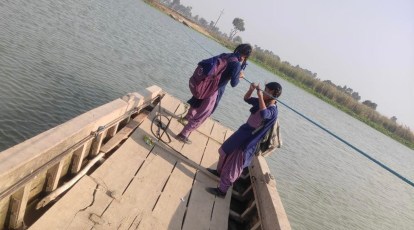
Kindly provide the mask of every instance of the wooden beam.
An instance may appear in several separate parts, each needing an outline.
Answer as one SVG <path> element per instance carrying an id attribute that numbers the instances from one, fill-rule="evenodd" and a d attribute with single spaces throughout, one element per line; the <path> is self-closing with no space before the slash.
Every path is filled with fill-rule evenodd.
<path id="1" fill-rule="evenodd" d="M 11 229 L 15 229 L 20 228 L 23 226 L 23 220 L 26 209 L 30 191 L 31 187 L 31 182 L 29 182 L 11 196 L 10 205 L 10 220 L 9 225 Z"/>
<path id="2" fill-rule="evenodd" d="M 236 200 L 242 201 L 242 202 L 246 200 L 247 197 L 246 197 L 248 193 L 252 190 L 252 186 L 251 185 L 242 193 L 238 192 L 234 190 L 232 192 L 232 197 L 238 199 Z"/>
<path id="3" fill-rule="evenodd" d="M 164 143 L 155 141 L 151 143 L 159 147 L 172 155 L 177 158 L 180 162 L 184 163 L 189 166 L 200 171 L 212 179 L 218 182 L 220 181 L 220 178 L 213 174 L 208 171 L 207 169 L 193 161 L 189 159 L 176 150 L 168 147 L 164 144 Z"/>
<path id="4" fill-rule="evenodd" d="M 261 221 L 259 220 L 255 223 L 257 224 L 254 224 L 250 230 L 254 230 L 259 229 L 259 228 L 261 225 Z"/>
<path id="5" fill-rule="evenodd" d="M 119 126 L 119 122 L 117 122 L 117 123 L 110 128 L 109 128 L 107 136 L 109 137 L 113 137 L 117 132 Z"/>
<path id="6" fill-rule="evenodd" d="M 72 174 L 75 174 L 79 172 L 81 168 L 84 157 L 85 159 L 86 149 L 88 145 L 89 141 L 87 142 L 86 142 L 80 147 L 76 150 L 74 151 L 73 156 L 73 161 L 71 171 Z"/>
<path id="7" fill-rule="evenodd" d="M 249 166 L 249 170 L 253 189 L 257 206 L 258 214 L 261 221 L 261 228 L 265 230 L 290 230 L 291 228 L 287 215 L 285 211 L 280 197 L 279 196 L 276 185 L 276 181 L 270 176 L 270 170 L 263 156 L 257 156 L 259 157 L 254 157 L 251 166 Z"/>
<path id="8" fill-rule="evenodd" d="M 92 145 L 92 147 L 91 151 L 90 156 L 94 157 L 95 156 L 100 152 L 100 149 L 102 145 L 102 142 L 104 138 L 107 131 L 102 131 L 104 132 L 99 133 L 95 139 Z"/>
<path id="9" fill-rule="evenodd" d="M 145 118 L 147 118 L 150 112 L 144 110 L 139 114 L 115 135 L 107 142 L 101 147 L 100 151 L 106 153 L 107 153 L 113 149 L 117 146 L 124 140 L 126 140 L 137 127 L 143 122 Z"/>
<path id="10" fill-rule="evenodd" d="M 256 209 L 256 201 L 253 201 L 245 211 L 241 214 L 241 217 L 244 221 L 245 219 L 245 218 L 255 207 Z"/>
<path id="11" fill-rule="evenodd" d="M 68 182 L 51 193 L 40 201 L 38 203 L 35 208 L 38 209 L 45 206 L 51 201 L 70 188 L 87 173 L 92 166 L 101 159 L 106 154 L 102 153 L 98 155 L 88 163 L 89 164 L 73 178 Z"/>
<path id="12" fill-rule="evenodd" d="M 64 165 L 64 159 L 62 159 L 59 163 L 50 168 L 47 172 L 47 177 L 46 192 L 50 192 L 55 190 L 57 188 L 58 184 L 62 171 L 62 169 Z"/>

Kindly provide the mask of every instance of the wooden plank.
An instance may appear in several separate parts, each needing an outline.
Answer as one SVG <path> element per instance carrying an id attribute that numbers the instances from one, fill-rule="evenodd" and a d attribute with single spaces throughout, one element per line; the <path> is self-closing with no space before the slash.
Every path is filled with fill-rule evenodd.
<path id="1" fill-rule="evenodd" d="M 120 200 L 125 189 L 128 185 L 140 166 L 147 156 L 150 149 L 144 144 L 143 135 L 150 135 L 143 130 L 149 130 L 151 124 L 151 119 L 148 117 L 143 120 L 140 126 L 122 146 L 102 165 L 94 172 L 89 176 L 102 191 L 103 189 L 103 194 L 95 194 L 98 195 L 105 195 L 105 198 L 96 199 L 93 203 L 88 204 L 88 210 L 93 210 L 94 218 L 91 218 L 90 212 L 83 212 L 76 214 L 79 210 L 78 207 L 72 208 L 68 208 L 64 214 L 72 217 L 70 223 L 68 223 L 66 217 L 59 215 L 58 216 L 48 213 L 50 218 L 63 219 L 63 222 L 69 226 L 69 229 L 84 229 L 96 225 L 102 228 L 107 228 L 111 229 L 110 222 L 104 220 L 99 218 L 111 202 L 117 202 Z M 153 111 L 154 115 L 157 111 Z M 79 184 L 74 187 L 77 188 Z M 72 192 L 73 191 L 69 191 L 68 194 Z M 57 203 L 63 202 L 62 200 Z"/>
<path id="2" fill-rule="evenodd" d="M 67 191 L 74 185 L 84 176 L 85 176 L 89 169 L 93 166 L 104 157 L 104 153 L 101 153 L 89 161 L 87 165 L 74 177 L 72 178 L 66 183 L 49 194 L 41 199 L 37 204 L 35 209 L 39 209 L 45 206 L 50 202 L 54 200 L 60 196 L 62 194 Z"/>
<path id="3" fill-rule="evenodd" d="M 287 215 L 285 211 L 281 200 L 277 191 L 276 185 L 276 181 L 270 177 L 270 171 L 267 164 L 265 160 L 262 156 L 253 158 L 252 164 L 249 168 L 252 185 L 258 208 L 259 216 L 261 220 L 261 225 L 262 229 L 266 230 L 270 229 L 283 230 L 290 230 L 291 228 Z"/>
<path id="4" fill-rule="evenodd" d="M 6 199 L 0 200 L 0 229 L 4 229 L 7 215 L 9 208 L 9 197 L 4 198 Z"/>
<path id="5" fill-rule="evenodd" d="M 129 229 L 134 230 L 132 229 L 143 230 L 158 230 L 175 229 L 179 229 L 182 227 L 181 226 L 178 228 L 172 228 L 162 222 L 159 218 L 155 217 L 151 214 L 147 213 L 143 213 L 141 216 L 141 217 L 138 222 L 132 225 Z"/>
<path id="6" fill-rule="evenodd" d="M 47 172 L 46 192 L 50 192 L 56 189 L 58 185 L 62 170 L 64 162 L 64 159 L 61 160 L 61 161 L 49 169 Z"/>
<path id="7" fill-rule="evenodd" d="M 23 226 L 23 220 L 26 209 L 30 191 L 31 189 L 31 184 L 30 182 L 23 186 L 25 187 L 19 189 L 16 193 L 11 196 L 10 205 L 10 217 L 9 226 L 11 229 L 15 229 L 20 228 Z"/>
<path id="8" fill-rule="evenodd" d="M 171 119 L 170 123 L 169 128 L 167 131 L 167 132 L 171 139 L 171 142 L 168 143 L 168 140 L 165 135 L 162 139 L 163 140 L 167 142 L 169 146 L 176 150 L 180 152 L 184 145 L 185 144 L 175 139 L 175 137 L 181 130 L 183 126 L 175 119 Z M 181 108 L 181 105 L 180 106 Z"/>
<path id="9" fill-rule="evenodd" d="M 162 107 L 161 113 L 162 113 L 166 112 L 167 114 L 165 115 L 171 114 L 175 114 L 175 115 L 183 113 L 185 111 L 184 106 L 184 104 L 178 99 L 169 94 L 165 94 L 161 102 L 161 109 Z M 177 110 L 178 104 L 182 108 Z"/>
<path id="10" fill-rule="evenodd" d="M 156 220 L 169 228 L 166 229 L 180 229 L 182 225 L 183 218 L 187 207 L 186 207 L 190 194 L 195 173 L 196 170 L 185 165 L 177 164 L 169 179 L 167 184 L 158 201 L 152 213 L 153 218 L 158 219 Z"/>
<path id="11" fill-rule="evenodd" d="M 43 172 L 38 174 L 31 182 L 32 186 L 29 196 L 29 200 L 30 200 L 34 197 L 40 193 L 44 191 L 44 187 L 45 187 L 47 171 L 45 171 Z"/>
<path id="12" fill-rule="evenodd" d="M 119 144 L 119 143 L 128 138 L 128 137 L 139 125 L 148 115 L 150 113 L 147 111 L 141 111 L 143 112 L 138 115 L 130 122 L 124 127 L 114 136 L 106 143 L 101 147 L 100 151 L 106 153 L 107 153 Z"/>
<path id="13" fill-rule="evenodd" d="M 168 226 L 168 229 L 181 229 L 183 218 L 186 210 L 186 206 L 190 193 L 196 170 L 185 165 L 181 164 L 177 164 L 172 173 L 165 188 L 153 210 L 152 217 L 158 221 L 154 221 L 153 225 L 156 226 L 156 222 L 161 222 L 164 226 Z M 191 160 L 199 164 L 207 142 L 207 138 L 203 135 L 195 132 L 191 135 L 194 143 L 190 145 L 184 145 L 182 152 L 182 154 L 186 156 Z"/>
<path id="14" fill-rule="evenodd" d="M 127 190 L 122 194 L 123 191 L 119 193 L 119 199 L 111 204 L 106 211 L 102 214 L 105 220 L 113 226 L 123 229 L 128 227 L 141 215 L 139 210 L 143 211 L 152 209 L 159 195 L 157 191 L 162 189 L 175 164 L 175 159 L 163 150 L 156 147 L 153 150 L 155 154 L 160 154 L 167 159 L 161 159 L 159 155 L 150 154 L 143 164 L 137 175 L 125 175 L 123 168 L 126 161 L 119 159 L 111 165 L 118 165 L 120 169 L 112 170 L 108 170 L 104 178 L 112 180 L 111 189 L 114 190 L 113 184 L 120 184 L 114 180 L 120 180 L 124 177 L 129 179 L 128 182 L 132 181 Z M 130 142 L 134 147 L 128 151 L 134 153 L 134 152 L 145 153 L 145 157 L 152 148 L 144 143 L 144 136 L 153 136 L 150 130 L 152 118 L 158 113 L 158 107 L 156 107 L 146 120 L 142 123 L 137 131 L 133 133 L 124 145 Z M 170 97 L 163 97 L 163 103 L 170 105 L 171 110 L 175 103 L 176 110 L 180 103 L 178 100 L 174 100 Z M 149 176 L 142 176 L 142 174 L 152 174 Z M 103 174 L 97 170 L 96 174 Z M 104 183 L 109 184 L 109 180 Z M 101 228 L 106 226 L 97 226 Z M 149 192 L 152 196 L 148 196 Z M 145 202 L 147 206 L 143 205 Z M 146 190 L 147 187 L 150 191 Z M 143 179 L 140 177 L 146 177 Z M 135 174 L 137 170 L 134 171 Z"/>
<path id="15" fill-rule="evenodd" d="M 216 181 L 218 181 L 218 177 L 211 173 L 206 169 L 198 164 L 198 163 L 193 161 L 193 160 L 187 158 L 187 157 L 180 153 L 168 147 L 164 144 L 163 143 L 155 142 L 156 143 L 152 143 L 156 146 L 161 148 L 167 152 L 177 160 L 181 163 L 185 164 L 203 173 L 212 179 Z"/>
<path id="16" fill-rule="evenodd" d="M 155 147 L 142 166 L 118 202 L 112 202 L 108 209 L 103 213 L 102 218 L 113 226 L 114 229 L 128 229 L 138 217 L 140 220 L 143 212 L 148 212 L 153 208 L 175 164 L 175 159 L 163 150 Z"/>
<path id="17" fill-rule="evenodd" d="M 184 230 L 203 229 L 209 229 L 211 216 L 215 199 L 214 195 L 207 193 L 206 190 L 207 187 L 215 187 L 217 183 L 212 180 L 202 173 L 196 173 L 196 180 L 193 186 L 191 195 L 183 227 Z"/>
<path id="18" fill-rule="evenodd" d="M 149 130 L 151 120 L 147 116 L 139 127 L 123 145 L 94 172 L 90 176 L 94 178 L 100 183 L 105 185 L 110 191 L 116 195 L 115 197 L 122 195 L 122 194 L 144 161 L 147 157 L 150 150 L 146 145 L 142 137 L 142 136 L 150 134 L 143 130 Z M 151 114 L 156 112 L 152 111 Z"/>
<path id="19" fill-rule="evenodd" d="M 221 145 L 213 140 L 209 139 L 207 145 L 206 144 L 206 149 L 204 153 L 203 159 L 201 163 L 201 166 L 208 168 L 216 169 L 217 164 L 219 157 L 219 155 L 218 150 Z"/>
<path id="20" fill-rule="evenodd" d="M 87 147 L 91 142 L 92 141 L 89 141 L 85 143 L 80 147 L 74 151 L 72 161 L 73 162 L 72 164 L 71 173 L 75 174 L 79 172 L 82 166 L 82 163 L 85 157 L 86 153 Z"/>
<path id="21" fill-rule="evenodd" d="M 102 145 L 103 139 L 105 138 L 107 131 L 107 130 L 104 131 L 98 134 L 98 136 L 93 140 L 92 147 L 90 154 L 90 156 L 94 157 L 95 156 L 100 152 L 100 149 Z"/>
<path id="22" fill-rule="evenodd" d="M 225 139 L 225 135 L 227 130 L 227 128 L 226 128 L 218 122 L 217 121 L 215 122 L 210 135 L 211 137 L 212 138 L 220 143 L 223 143 Z"/>
<path id="23" fill-rule="evenodd" d="M 226 132 L 225 136 L 225 140 L 226 140 L 235 132 L 233 130 L 229 129 L 227 129 Z"/>
<path id="24" fill-rule="evenodd" d="M 62 159 L 63 163 L 62 172 L 61 170 L 60 178 L 61 178 L 65 176 L 69 173 L 70 173 L 70 169 L 73 156 L 73 150 L 72 152 L 68 154 Z"/>
<path id="25" fill-rule="evenodd" d="M 216 187 L 218 183 L 199 172 L 196 174 L 196 180 L 194 184 L 188 208 L 186 217 L 184 222 L 183 229 L 226 229 L 227 225 L 230 201 L 231 197 L 231 189 L 228 190 L 227 196 L 223 199 L 206 192 L 206 187 Z M 216 142 L 209 139 L 201 164 L 201 166 L 215 168 L 217 163 L 218 155 L 218 149 L 220 145 Z"/>
<path id="26" fill-rule="evenodd" d="M 198 131 L 209 137 L 211 133 L 212 127 L 213 129 L 214 121 L 212 119 L 208 118 L 197 130 Z"/>
<path id="27" fill-rule="evenodd" d="M 85 176 L 67 193 L 55 204 L 51 207 L 45 215 L 44 215 L 30 227 L 31 230 L 58 229 L 90 229 L 94 224 L 89 218 L 90 214 L 104 209 L 106 207 L 99 207 L 95 204 L 102 204 L 110 202 L 112 199 L 107 195 L 107 191 L 104 187 L 100 186 L 89 176 Z M 79 216 L 84 216 L 86 217 L 79 222 L 80 218 L 76 219 Z"/>
<path id="28" fill-rule="evenodd" d="M 232 190 L 232 186 L 228 191 L 225 199 L 217 197 L 215 199 L 214 208 L 212 213 L 211 220 L 210 229 L 227 229 L 228 223 L 229 214 L 231 198 Z M 209 141 L 207 145 L 205 153 L 203 159 L 202 166 L 210 168 L 216 169 L 219 156 L 218 150 L 221 146 L 220 144 L 214 141 Z"/>
<path id="29" fill-rule="evenodd" d="M 138 123 L 143 120 L 139 127 L 123 145 L 100 167 L 93 173 L 90 176 L 101 185 L 104 185 L 110 195 L 116 201 L 110 200 L 112 201 L 102 200 L 105 204 L 96 203 L 97 206 L 106 208 L 112 202 L 117 202 L 122 199 L 122 195 L 136 173 L 146 158 L 150 150 L 150 149 L 145 143 L 143 136 L 151 134 L 147 131 L 150 130 L 152 118 L 157 112 L 157 107 L 148 115 L 136 117 L 137 124 Z M 79 223 L 87 221 L 88 216 L 77 216 L 74 221 Z M 109 227 L 105 224 L 110 224 L 110 222 L 105 221 L 101 224 L 102 220 L 95 224 L 102 228 Z M 98 210 L 96 215 L 101 216 L 105 209 Z M 121 130 L 117 135 L 121 133 Z"/>
<path id="30" fill-rule="evenodd" d="M 117 123 L 110 128 L 109 128 L 107 137 L 112 138 L 117 132 L 119 126 L 119 122 L 117 122 Z"/>

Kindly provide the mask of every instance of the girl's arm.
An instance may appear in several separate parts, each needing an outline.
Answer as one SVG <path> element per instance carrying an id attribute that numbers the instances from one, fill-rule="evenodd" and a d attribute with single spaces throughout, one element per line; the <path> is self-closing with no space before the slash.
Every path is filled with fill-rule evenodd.
<path id="1" fill-rule="evenodd" d="M 256 88 L 257 90 L 257 94 L 259 101 L 259 109 L 260 111 L 265 109 L 267 108 L 263 98 L 263 92 L 261 90 L 259 84 Z"/>
<path id="2" fill-rule="evenodd" d="M 241 70 L 241 66 L 239 62 L 230 62 L 228 65 L 228 66 L 225 71 L 227 75 L 224 76 L 228 76 L 230 77 L 226 79 L 230 79 L 230 84 L 232 87 L 236 87 L 239 83 L 239 77 Z M 223 75 L 225 74 L 224 72 Z"/>
<path id="3" fill-rule="evenodd" d="M 246 101 L 251 97 L 252 93 L 257 86 L 256 87 L 255 83 L 251 83 L 249 90 L 247 91 L 244 97 L 245 102 Z"/>

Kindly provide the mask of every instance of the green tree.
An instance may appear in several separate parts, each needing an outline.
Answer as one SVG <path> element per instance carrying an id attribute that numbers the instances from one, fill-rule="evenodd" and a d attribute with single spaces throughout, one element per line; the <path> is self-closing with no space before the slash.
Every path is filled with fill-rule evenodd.
<path id="1" fill-rule="evenodd" d="M 232 40 L 237 33 L 237 32 L 241 31 L 241 32 L 245 31 L 244 24 L 244 20 L 240 18 L 236 18 L 233 20 L 233 24 L 234 28 L 231 31 L 229 35 L 229 40 Z"/>
<path id="2" fill-rule="evenodd" d="M 352 98 L 353 98 L 357 101 L 359 101 L 361 99 L 361 95 L 360 97 L 358 92 L 354 92 L 351 94 Z"/>
<path id="3" fill-rule="evenodd" d="M 203 18 L 201 17 L 199 20 L 199 24 L 204 27 L 207 27 L 208 26 L 208 22 Z"/>
<path id="4" fill-rule="evenodd" d="M 369 107 L 370 107 L 375 110 L 376 110 L 377 104 L 373 102 L 371 102 L 370 100 L 366 100 L 363 102 L 361 103 Z"/>
<path id="5" fill-rule="evenodd" d="M 233 38 L 233 42 L 238 43 L 242 43 L 242 38 L 239 36 L 237 36 Z"/>
<path id="6" fill-rule="evenodd" d="M 171 3 L 170 7 L 175 10 L 177 6 L 178 6 L 182 5 L 180 4 L 180 0 L 173 0 Z"/>

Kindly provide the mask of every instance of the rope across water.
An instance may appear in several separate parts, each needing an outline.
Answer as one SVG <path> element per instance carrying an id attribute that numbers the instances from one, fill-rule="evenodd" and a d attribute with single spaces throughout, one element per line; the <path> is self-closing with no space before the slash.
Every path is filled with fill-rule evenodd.
<path id="1" fill-rule="evenodd" d="M 414 187 L 414 183 L 394 170 L 379 161 L 372 157 L 368 154 L 350 143 L 332 132 L 318 123 L 314 121 L 305 115 L 296 110 L 280 100 L 275 98 L 271 95 L 262 90 L 261 89 L 262 92 L 275 99 L 281 104 L 292 111 L 308 121 L 321 129 L 337 139 L 338 140 L 350 147 L 362 155 L 381 167 L 397 177 L 411 186 Z M 184 31 L 190 38 L 192 40 L 204 50 L 208 53 L 213 56 L 213 54 L 212 54 L 202 46 L 185 31 Z M 246 81 L 251 84 L 252 82 L 245 78 L 242 78 Z"/>
<path id="2" fill-rule="evenodd" d="M 273 97 L 273 96 L 262 90 L 260 90 L 264 93 L 278 101 L 278 102 L 286 107 L 292 111 L 305 119 L 318 127 L 337 139 L 353 149 L 362 155 L 378 165 L 388 171 L 402 180 L 413 187 L 414 187 L 414 183 L 403 176 L 397 172 L 387 166 L 369 155 L 360 149 L 356 147 L 347 141 L 335 134 L 331 131 L 314 121 L 305 115 L 296 110 L 280 100 Z M 245 78 L 243 78 L 243 79 L 251 84 L 252 82 Z"/>

